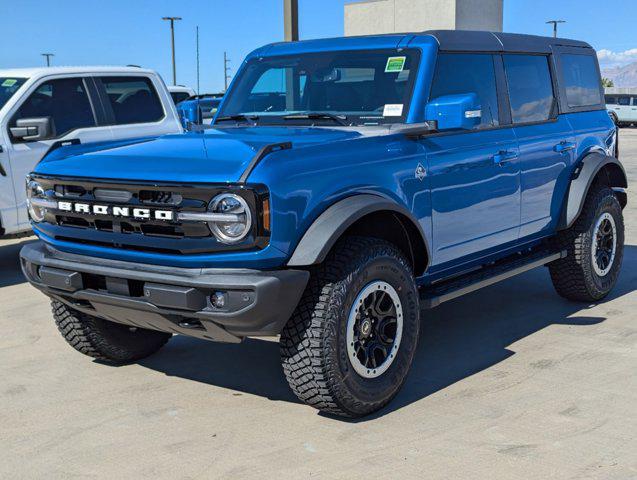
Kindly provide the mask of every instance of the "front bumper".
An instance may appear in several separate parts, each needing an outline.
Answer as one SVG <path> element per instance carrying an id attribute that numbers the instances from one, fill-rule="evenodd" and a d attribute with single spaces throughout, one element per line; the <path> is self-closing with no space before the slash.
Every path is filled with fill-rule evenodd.
<path id="1" fill-rule="evenodd" d="M 23 272 L 31 284 L 50 297 L 85 313 L 119 323 L 224 342 L 239 342 L 242 337 L 278 335 L 297 305 L 309 279 L 309 272 L 302 270 L 281 270 L 269 271 L 238 269 L 200 268 L 179 268 L 110 260 L 61 252 L 42 242 L 24 246 L 20 254 Z M 225 307 L 217 308 L 210 302 L 210 295 L 218 291 L 225 292 Z"/>

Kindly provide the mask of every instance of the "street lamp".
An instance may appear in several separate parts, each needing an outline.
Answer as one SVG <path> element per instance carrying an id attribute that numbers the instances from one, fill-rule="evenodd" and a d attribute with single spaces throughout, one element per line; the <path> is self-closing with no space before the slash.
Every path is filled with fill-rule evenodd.
<path id="1" fill-rule="evenodd" d="M 562 23 L 566 23 L 566 21 L 562 20 L 552 20 L 545 22 L 548 24 L 552 24 L 553 26 L 553 37 L 556 38 L 557 38 L 557 32 L 558 28 L 557 25 Z"/>
<path id="2" fill-rule="evenodd" d="M 173 76 L 173 85 L 176 85 L 176 71 L 175 52 L 174 29 L 174 22 L 183 19 L 180 17 L 162 17 L 162 20 L 170 21 L 171 35 L 172 60 Z"/>
<path id="3" fill-rule="evenodd" d="M 45 57 L 46 59 L 47 68 L 48 67 L 50 67 L 50 57 L 54 56 L 54 54 L 52 53 L 42 53 L 41 55 Z"/>

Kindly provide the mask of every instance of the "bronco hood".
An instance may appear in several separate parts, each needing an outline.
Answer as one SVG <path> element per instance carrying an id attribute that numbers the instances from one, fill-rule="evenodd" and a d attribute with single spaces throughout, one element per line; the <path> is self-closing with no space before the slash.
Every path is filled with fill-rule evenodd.
<path id="1" fill-rule="evenodd" d="M 231 127 L 209 130 L 204 133 L 192 133 L 169 135 L 160 137 L 96 144 L 77 145 L 61 148 L 48 155 L 36 168 L 35 173 L 56 176 L 95 178 L 114 180 L 202 183 L 221 183 L 238 181 L 252 159 L 264 145 L 291 141 L 294 149 L 316 144 L 333 142 L 360 137 L 361 133 L 348 129 L 268 127 Z"/>

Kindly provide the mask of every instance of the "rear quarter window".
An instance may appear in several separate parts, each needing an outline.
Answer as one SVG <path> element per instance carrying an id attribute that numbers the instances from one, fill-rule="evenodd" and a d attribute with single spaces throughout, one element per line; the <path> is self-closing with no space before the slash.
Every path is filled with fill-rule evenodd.
<path id="1" fill-rule="evenodd" d="M 593 107 L 599 106 L 602 102 L 600 86 L 601 80 L 596 60 L 592 55 L 582 54 L 561 54 L 561 78 L 566 94 L 566 99 L 567 103 L 570 108 Z"/>

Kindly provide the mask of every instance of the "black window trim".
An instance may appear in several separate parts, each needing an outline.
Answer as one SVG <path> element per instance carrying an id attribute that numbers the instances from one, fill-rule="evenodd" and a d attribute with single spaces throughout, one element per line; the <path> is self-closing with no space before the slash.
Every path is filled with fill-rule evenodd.
<path id="1" fill-rule="evenodd" d="M 99 121 L 98 99 L 93 96 L 93 92 L 90 87 L 92 78 L 90 74 L 61 74 L 42 77 L 31 86 L 29 92 L 24 96 L 24 100 L 15 106 L 13 111 L 7 124 L 7 135 L 12 145 L 31 143 L 35 142 L 31 140 L 18 140 L 14 138 L 10 131 L 10 129 L 16 119 L 16 115 L 27 99 L 43 85 L 51 81 L 69 79 L 80 79 L 85 90 L 91 109 L 95 123 L 93 126 L 79 127 L 69 130 L 63 134 L 48 138 L 43 141 L 59 140 L 78 130 L 103 127 Z"/>
<path id="2" fill-rule="evenodd" d="M 559 89 L 558 100 L 560 107 L 560 113 L 563 114 L 598 111 L 601 110 L 606 110 L 606 106 L 604 97 L 605 93 L 604 88 L 601 83 L 601 72 L 595 52 L 592 48 L 576 47 L 555 46 L 553 47 L 556 76 Z M 595 105 L 575 107 L 568 106 L 566 90 L 561 74 L 562 70 L 562 55 L 579 55 L 592 57 L 599 79 L 600 103 Z"/>
<path id="3" fill-rule="evenodd" d="M 105 125 L 113 127 L 117 126 L 134 125 L 157 125 L 163 123 L 166 119 L 168 115 L 166 108 L 153 79 L 148 75 L 124 72 L 102 73 L 96 74 L 93 78 L 100 100 L 100 102 L 105 113 Z M 117 123 L 113 109 L 105 87 L 101 79 L 103 77 L 126 78 L 139 78 L 149 82 L 154 91 L 154 94 L 160 104 L 163 114 L 161 118 L 153 122 Z M 172 98 L 169 100 L 172 102 Z"/>

